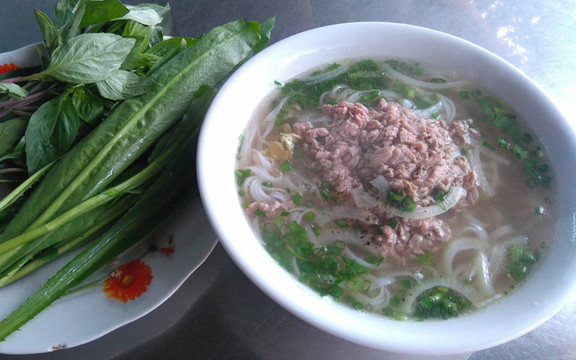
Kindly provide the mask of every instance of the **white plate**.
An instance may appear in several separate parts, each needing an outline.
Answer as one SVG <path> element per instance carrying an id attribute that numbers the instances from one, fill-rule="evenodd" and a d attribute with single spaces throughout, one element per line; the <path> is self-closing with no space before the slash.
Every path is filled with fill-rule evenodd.
<path id="1" fill-rule="evenodd" d="M 13 354 L 25 354 L 46 352 L 65 347 L 69 348 L 89 342 L 98 338 L 149 313 L 169 298 L 194 271 L 200 266 L 212 251 L 217 241 L 211 230 L 199 199 L 195 199 L 185 206 L 174 219 L 156 233 L 151 239 L 157 247 L 173 247 L 175 251 L 167 256 L 160 251 L 146 253 L 147 243 L 132 252 L 147 254 L 141 259 L 151 267 L 153 279 L 145 292 L 137 299 L 123 303 L 117 300 L 109 299 L 103 291 L 103 281 L 94 287 L 71 294 L 60 299 L 0 344 L 0 353 Z M 4 318 L 29 296 L 76 253 L 71 253 L 36 272 L 0 289 L 0 318 Z M 33 65 L 36 51 L 32 45 L 12 52 L 0 54 L 0 64 L 13 62 L 18 65 L 25 66 Z M 105 276 L 108 270 L 104 270 L 101 275 Z"/>

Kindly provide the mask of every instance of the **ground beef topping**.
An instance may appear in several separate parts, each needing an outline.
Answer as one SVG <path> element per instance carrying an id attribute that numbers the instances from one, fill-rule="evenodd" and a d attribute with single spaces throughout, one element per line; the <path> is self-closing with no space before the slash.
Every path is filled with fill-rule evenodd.
<path id="1" fill-rule="evenodd" d="M 342 102 L 336 105 L 325 105 L 321 110 L 334 121 L 323 127 L 315 127 L 310 123 L 298 123 L 293 126 L 293 132 L 302 137 L 302 148 L 311 161 L 307 166 L 315 170 L 318 177 L 318 182 L 329 182 L 339 201 L 349 201 L 352 190 L 361 187 L 368 192 L 374 194 L 375 190 L 369 182 L 382 175 L 388 181 L 390 188 L 408 195 L 420 208 L 436 204 L 433 191 L 447 192 L 454 187 L 462 187 L 466 192 L 457 207 L 472 205 L 478 197 L 476 176 L 465 157 L 461 155 L 460 147 L 468 143 L 474 132 L 470 127 L 471 120 L 454 121 L 448 124 L 441 120 L 418 118 L 408 109 L 398 104 L 383 100 L 373 109 L 368 109 L 363 104 Z M 383 254 L 402 259 L 420 254 L 427 250 L 434 250 L 450 238 L 450 231 L 442 221 L 437 219 L 411 220 L 403 218 L 398 227 L 393 229 L 383 225 L 379 242 Z"/>

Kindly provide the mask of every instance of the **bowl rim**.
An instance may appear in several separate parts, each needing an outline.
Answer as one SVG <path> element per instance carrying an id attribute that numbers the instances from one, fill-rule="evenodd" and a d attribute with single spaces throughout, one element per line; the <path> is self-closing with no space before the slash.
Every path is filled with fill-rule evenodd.
<path id="1" fill-rule="evenodd" d="M 217 170 L 227 165 L 214 166 L 214 156 L 215 146 L 209 142 L 225 126 L 222 119 L 216 120 L 231 111 L 225 109 L 231 100 L 230 95 L 238 84 L 246 81 L 246 74 L 253 72 L 268 75 L 269 58 L 278 61 L 277 67 L 281 69 L 288 68 L 295 75 L 310 67 L 298 63 L 299 59 L 309 60 L 315 56 L 325 55 L 329 57 L 342 50 L 336 40 L 329 41 L 325 48 L 321 39 L 329 35 L 357 36 L 394 34 L 398 36 L 415 37 L 419 45 L 426 41 L 434 41 L 451 49 L 464 51 L 461 55 L 470 59 L 473 54 L 478 60 L 463 66 L 476 66 L 480 63 L 491 65 L 489 71 L 501 69 L 517 84 L 524 86 L 520 91 L 538 100 L 544 114 L 558 120 L 554 122 L 557 130 L 566 132 L 571 140 L 566 140 L 566 145 L 576 153 L 575 137 L 572 129 L 557 108 L 537 84 L 508 62 L 476 44 L 440 31 L 407 24 L 383 22 L 350 22 L 315 28 L 290 36 L 267 47 L 240 67 L 221 88 L 207 114 L 201 130 L 197 157 L 199 185 L 202 199 L 210 221 L 224 248 L 236 264 L 257 287 L 286 309 L 307 322 L 327 332 L 350 341 L 374 348 L 398 353 L 446 355 L 477 351 L 504 343 L 527 333 L 543 323 L 555 314 L 576 292 L 576 281 L 569 281 L 566 289 L 550 302 L 543 302 L 529 294 L 523 286 L 513 292 L 504 303 L 510 303 L 509 298 L 525 305 L 532 302 L 533 310 L 526 315 L 509 306 L 505 308 L 517 320 L 505 327 L 494 328 L 491 334 L 486 331 L 483 337 L 479 337 L 476 325 L 480 324 L 485 330 L 489 325 L 484 318 L 497 319 L 498 315 L 493 309 L 501 304 L 495 304 L 486 309 L 463 317 L 440 322 L 419 322 L 416 328 L 413 322 L 401 322 L 358 312 L 340 305 L 328 306 L 332 301 L 322 297 L 298 282 L 276 264 L 259 243 L 260 251 L 250 244 L 251 254 L 244 251 L 244 243 L 236 241 L 238 235 L 246 235 L 247 223 L 243 225 L 238 219 L 221 219 L 220 212 L 235 208 L 237 214 L 240 207 L 214 198 L 216 192 L 223 190 L 221 183 L 232 184 L 234 175 Z M 572 194 L 563 204 L 564 210 L 576 215 L 576 198 Z M 458 343 L 447 340 L 439 342 L 435 334 L 450 336 L 458 334 Z M 576 216 L 572 214 L 572 219 L 567 219 L 561 224 L 563 228 L 574 227 Z M 371 327 L 375 322 L 387 328 L 391 325 L 395 329 L 376 331 Z M 566 263 L 567 273 L 576 276 L 576 265 Z M 574 235 L 568 231 L 564 236 L 570 236 L 573 241 L 567 246 L 576 251 Z M 538 279 L 541 286 L 548 286 L 545 279 Z M 311 300 L 312 304 L 301 302 L 303 298 Z M 294 297 L 286 297 L 287 292 L 294 292 Z M 215 176 L 226 178 L 215 182 Z M 565 274 L 563 279 L 568 281 L 569 275 Z M 259 84 L 263 80 L 252 79 Z M 469 330 L 463 332 L 462 325 Z M 216 158 L 217 163 L 224 159 Z"/>

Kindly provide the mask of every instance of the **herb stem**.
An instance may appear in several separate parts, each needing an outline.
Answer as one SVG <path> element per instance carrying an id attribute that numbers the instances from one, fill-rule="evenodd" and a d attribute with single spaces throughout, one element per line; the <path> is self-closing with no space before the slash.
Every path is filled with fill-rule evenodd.
<path id="1" fill-rule="evenodd" d="M 175 146 L 172 146 L 169 150 L 160 155 L 157 159 L 140 172 L 126 181 L 82 202 L 44 224 L 37 226 L 33 226 L 27 231 L 15 237 L 0 244 L 0 253 L 5 253 L 32 241 L 57 229 L 76 218 L 89 212 L 123 195 L 140 186 L 155 176 L 164 166 L 171 156 Z"/>

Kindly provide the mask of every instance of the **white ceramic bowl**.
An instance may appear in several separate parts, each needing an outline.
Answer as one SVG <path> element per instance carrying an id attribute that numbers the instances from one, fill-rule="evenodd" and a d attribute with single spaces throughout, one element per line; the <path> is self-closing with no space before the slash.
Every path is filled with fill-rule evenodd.
<path id="1" fill-rule="evenodd" d="M 542 91 L 525 75 L 505 61 L 474 44 L 437 31 L 401 24 L 367 22 L 335 25 L 311 30 L 295 35 L 270 46 L 241 67 L 221 89 L 206 117 L 199 144 L 198 167 L 202 198 L 209 218 L 227 252 L 245 274 L 262 290 L 281 305 L 304 320 L 329 333 L 363 345 L 392 352 L 415 354 L 455 354 L 475 351 L 500 344 L 527 333 L 548 319 L 560 309 L 576 289 L 576 255 L 575 224 L 576 192 L 572 191 L 576 180 L 576 137 L 572 128 Z M 344 59 L 365 57 L 389 57 L 410 59 L 450 69 L 483 85 L 502 99 L 527 121 L 552 156 L 550 160 L 555 179 L 562 196 L 559 200 L 561 218 L 558 232 L 550 235 L 553 240 L 548 252 L 528 281 L 502 301 L 474 314 L 445 321 L 427 322 L 397 321 L 358 312 L 321 297 L 301 284 L 279 266 L 263 248 L 247 223 L 238 198 L 234 170 L 239 138 L 258 105 L 275 87 L 274 81 L 285 81 L 313 67 Z"/>

